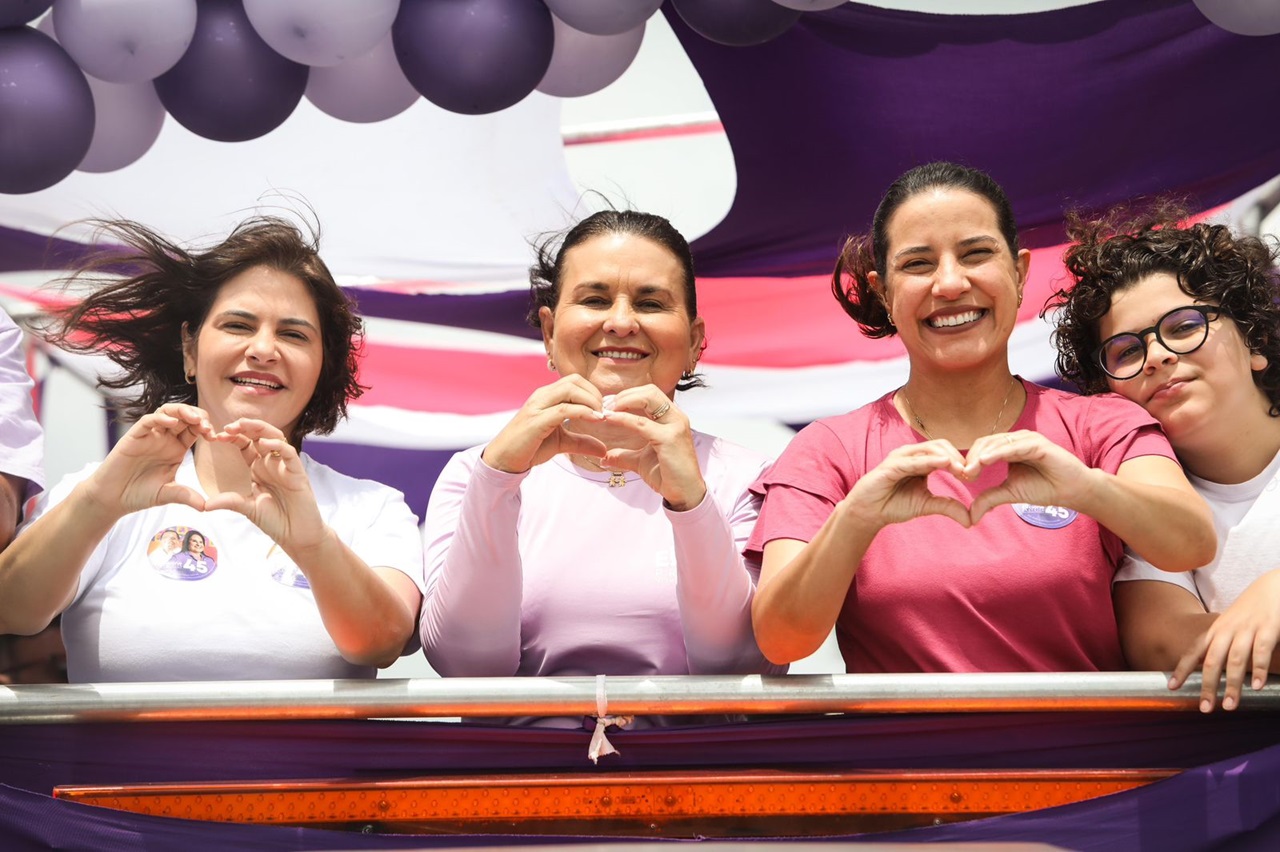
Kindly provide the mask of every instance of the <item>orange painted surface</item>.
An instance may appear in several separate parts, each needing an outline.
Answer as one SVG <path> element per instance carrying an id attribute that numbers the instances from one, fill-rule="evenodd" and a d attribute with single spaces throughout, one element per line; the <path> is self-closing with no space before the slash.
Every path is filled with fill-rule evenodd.
<path id="1" fill-rule="evenodd" d="M 362 827 L 373 823 L 396 831 L 633 834 L 726 836 L 834 833 L 965 819 L 1051 807 L 1136 788 L 1175 774 L 1172 770 L 1094 770 L 816 772 L 754 771 L 455 776 L 370 782 L 353 780 L 152 784 L 117 786 L 60 786 L 53 793 L 58 798 L 150 815 L 214 821 Z"/>

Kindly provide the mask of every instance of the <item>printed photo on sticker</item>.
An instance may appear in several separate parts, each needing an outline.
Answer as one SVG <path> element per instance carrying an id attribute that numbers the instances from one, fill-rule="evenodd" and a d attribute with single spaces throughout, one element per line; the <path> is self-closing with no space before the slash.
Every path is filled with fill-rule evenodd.
<path id="1" fill-rule="evenodd" d="M 148 558 L 159 573 L 168 578 L 178 580 L 202 580 L 213 574 L 217 566 L 217 548 L 201 531 L 183 526 L 167 527 L 156 534 L 148 546 Z"/>

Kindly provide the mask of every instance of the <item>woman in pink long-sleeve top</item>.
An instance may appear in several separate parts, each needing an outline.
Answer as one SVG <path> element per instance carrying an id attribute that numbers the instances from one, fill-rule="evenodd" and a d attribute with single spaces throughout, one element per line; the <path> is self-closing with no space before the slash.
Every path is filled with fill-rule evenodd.
<path id="1" fill-rule="evenodd" d="M 748 487 L 765 466 L 763 457 L 696 430 L 673 400 L 676 392 L 702 384 L 694 372 L 705 342 L 704 321 L 697 314 L 692 261 L 686 242 L 665 218 L 631 211 L 603 211 L 583 220 L 562 238 L 542 247 L 532 271 L 533 321 L 543 333 L 549 368 L 560 378 L 538 389 L 490 443 L 455 455 L 434 489 L 425 520 L 427 593 L 420 627 L 424 649 L 431 664 L 444 676 L 700 674 L 779 671 L 764 660 L 751 633 L 750 610 L 758 569 L 740 555 L 759 508 Z"/>

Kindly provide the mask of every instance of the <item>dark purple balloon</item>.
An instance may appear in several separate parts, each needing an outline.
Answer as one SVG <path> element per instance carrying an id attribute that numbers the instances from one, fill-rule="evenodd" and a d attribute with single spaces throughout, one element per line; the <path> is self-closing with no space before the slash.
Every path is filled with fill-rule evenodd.
<path id="1" fill-rule="evenodd" d="M 554 32 L 551 14 L 541 0 L 403 0 L 392 30 L 395 53 L 406 78 L 428 100 L 453 112 L 476 115 L 500 111 L 521 101 L 535 88 L 550 66 L 554 43 Z"/>
<path id="2" fill-rule="evenodd" d="M 780 35 L 797 21 L 802 12 L 784 7 L 770 0 L 672 0 L 672 4 L 682 19 L 693 29 L 705 38 L 724 45 L 742 47 L 764 43 Z"/>
<path id="3" fill-rule="evenodd" d="M 218 141 L 235 142 L 258 138 L 276 128 L 288 118 L 303 96 L 308 78 L 308 67 L 287 59 L 273 51 L 253 28 L 239 0 L 199 0 L 196 29 L 189 48 L 174 67 L 155 79 L 154 85 L 164 107 L 180 124 L 199 136 Z"/>
<path id="4" fill-rule="evenodd" d="M 52 6 L 53 0 L 0 0 L 0 28 L 20 26 L 36 19 Z"/>
<path id="5" fill-rule="evenodd" d="M 0 193 L 16 194 L 34 192 L 54 185 L 71 173 L 83 159 L 91 144 L 95 122 L 94 102 L 88 83 L 77 65 L 56 42 L 31 27 L 0 28 Z"/>

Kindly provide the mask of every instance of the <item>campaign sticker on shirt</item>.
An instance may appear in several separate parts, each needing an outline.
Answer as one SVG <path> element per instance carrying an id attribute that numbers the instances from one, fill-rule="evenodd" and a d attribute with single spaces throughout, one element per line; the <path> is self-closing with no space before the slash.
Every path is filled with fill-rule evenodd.
<path id="1" fill-rule="evenodd" d="M 277 545 L 273 543 L 268 552 L 266 562 L 271 571 L 272 578 L 280 584 L 296 588 L 307 589 L 311 588 L 307 578 L 293 560 Z"/>
<path id="2" fill-rule="evenodd" d="M 1038 505 L 1022 503 L 1012 504 L 1015 513 L 1024 521 L 1035 526 L 1050 530 L 1063 528 L 1073 522 L 1078 515 L 1076 511 L 1064 507 L 1047 505 Z"/>
<path id="3" fill-rule="evenodd" d="M 175 526 L 162 529 L 153 536 L 147 547 L 147 558 L 158 573 L 170 579 L 185 581 L 205 580 L 217 570 L 217 548 L 201 531 L 184 526 Z"/>

